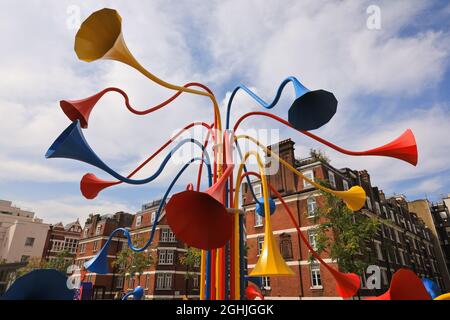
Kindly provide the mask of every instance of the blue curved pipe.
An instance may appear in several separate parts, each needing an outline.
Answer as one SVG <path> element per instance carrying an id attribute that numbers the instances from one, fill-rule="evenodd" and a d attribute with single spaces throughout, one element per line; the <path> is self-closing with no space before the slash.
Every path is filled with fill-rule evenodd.
<path id="1" fill-rule="evenodd" d="M 290 82 L 293 84 L 295 92 L 297 98 L 310 91 L 310 90 L 303 86 L 297 78 L 291 76 L 282 81 L 272 102 L 268 103 L 258 96 L 247 87 L 241 84 L 234 89 L 232 93 L 228 102 L 226 120 L 226 129 L 229 129 L 230 115 L 232 103 L 235 95 L 240 89 L 244 90 L 246 92 L 255 100 L 266 109 L 270 109 L 274 107 L 278 102 L 281 96 L 283 90 L 286 85 Z"/>
<path id="2" fill-rule="evenodd" d="M 195 157 L 185 164 L 177 174 L 170 184 L 163 197 L 157 211 L 150 235 L 150 237 L 146 244 L 143 247 L 139 248 L 134 247 L 129 230 L 125 228 L 118 228 L 113 231 L 110 235 L 107 241 L 98 254 L 90 260 L 84 263 L 85 267 L 89 270 L 89 266 L 94 263 L 99 256 L 107 250 L 111 241 L 115 234 L 122 232 L 125 237 L 127 238 L 127 242 L 130 249 L 136 252 L 141 252 L 145 250 L 152 242 L 155 234 L 156 228 L 160 214 L 165 205 L 167 198 L 173 187 L 179 178 L 191 163 L 195 161 L 202 161 L 204 164 L 204 159 L 200 157 Z M 208 173 L 208 182 L 209 186 L 212 186 L 212 174 L 211 167 L 207 165 Z"/>
<path id="3" fill-rule="evenodd" d="M 303 86 L 297 78 L 291 76 L 282 81 L 272 102 L 268 103 L 258 96 L 247 87 L 241 84 L 234 89 L 232 93 L 228 102 L 227 108 L 226 121 L 226 129 L 229 129 L 230 121 L 230 116 L 232 103 L 237 92 L 241 89 L 247 93 L 262 106 L 267 109 L 271 109 L 277 104 L 286 85 L 290 82 L 293 84 L 295 92 L 297 98 L 310 91 L 310 90 Z M 246 176 L 246 180 L 248 184 L 253 198 L 256 203 L 260 203 L 259 202 L 254 192 L 249 176 Z M 236 140 L 235 143 L 238 149 L 238 151 L 242 159 L 242 153 Z M 247 170 L 245 164 L 243 168 L 246 174 Z"/>
<path id="4" fill-rule="evenodd" d="M 232 103 L 237 92 L 242 89 L 261 105 L 266 109 L 270 109 L 274 107 L 278 102 L 281 96 L 283 90 L 286 85 L 290 82 L 293 84 L 295 92 L 297 98 L 310 91 L 310 90 L 301 84 L 299 80 L 291 76 L 282 81 L 272 102 L 271 103 L 267 103 L 248 88 L 244 85 L 240 85 L 235 88 L 232 93 L 228 102 L 227 108 L 226 121 L 226 129 L 229 130 L 230 120 L 230 116 Z M 239 264 L 240 262 L 240 268 L 241 290 L 240 295 L 242 299 L 244 296 L 243 284 L 245 262 L 243 255 L 241 254 Z M 239 225 L 240 247 L 240 251 L 243 252 L 243 219 L 239 218 Z M 256 204 L 260 204 L 254 192 L 249 176 L 246 176 L 246 180 L 248 184 L 253 198 Z M 237 141 L 235 141 L 239 154 L 242 160 L 242 154 L 241 150 Z M 244 165 L 244 172 L 248 172 L 246 166 Z"/>

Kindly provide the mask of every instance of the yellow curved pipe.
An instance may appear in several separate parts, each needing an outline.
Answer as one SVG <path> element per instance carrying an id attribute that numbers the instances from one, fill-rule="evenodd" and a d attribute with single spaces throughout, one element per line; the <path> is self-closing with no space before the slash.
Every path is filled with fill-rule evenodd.
<path id="1" fill-rule="evenodd" d="M 246 135 L 239 135 L 235 137 L 236 141 L 240 139 L 246 139 L 251 141 L 257 145 L 264 150 L 266 154 L 275 158 L 282 164 L 292 172 L 312 185 L 321 190 L 325 192 L 330 193 L 338 197 L 344 201 L 348 208 L 353 211 L 357 211 L 361 209 L 364 205 L 366 200 L 366 194 L 363 188 L 359 186 L 354 186 L 346 191 L 338 191 L 327 188 L 317 183 L 306 177 L 301 173 L 284 160 L 280 158 L 277 154 L 273 152 L 256 139 L 250 136 Z"/>

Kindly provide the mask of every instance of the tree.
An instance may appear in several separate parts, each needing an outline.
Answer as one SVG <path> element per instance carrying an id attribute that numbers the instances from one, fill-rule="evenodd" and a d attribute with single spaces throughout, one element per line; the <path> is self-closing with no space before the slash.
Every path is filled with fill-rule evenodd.
<path id="1" fill-rule="evenodd" d="M 132 250 L 127 244 L 117 255 L 117 257 L 112 263 L 112 265 L 121 276 L 125 276 L 128 272 L 131 278 L 143 272 L 147 268 L 151 265 L 154 264 L 155 258 L 150 246 L 146 251 L 140 252 L 136 252 Z M 138 244 L 135 246 L 142 247 L 142 241 L 138 241 Z"/>
<path id="2" fill-rule="evenodd" d="M 16 271 L 14 276 L 17 278 L 37 269 L 44 269 L 45 267 L 46 262 L 42 259 L 39 257 L 31 257 L 25 266 L 20 268 Z"/>
<path id="3" fill-rule="evenodd" d="M 189 293 L 189 278 L 193 278 L 195 275 L 189 272 L 194 269 L 200 265 L 201 254 L 201 250 L 193 247 L 187 247 L 187 252 L 179 258 L 181 264 L 185 266 L 186 266 L 185 281 L 185 293 L 187 297 Z"/>
<path id="4" fill-rule="evenodd" d="M 331 160 L 330 159 L 322 150 L 318 150 L 311 148 L 310 151 L 310 157 L 315 159 L 321 162 L 329 164 Z"/>
<path id="5" fill-rule="evenodd" d="M 331 194 L 322 192 L 325 199 L 325 205 L 316 211 L 315 222 L 320 222 L 316 230 L 316 248 L 318 253 L 324 252 L 328 252 L 331 258 L 337 261 L 340 269 L 344 272 L 351 272 L 360 274 L 373 262 L 374 256 L 367 253 L 369 249 L 367 244 L 376 234 L 380 223 L 378 219 L 374 217 L 370 217 L 360 212 L 354 212 L 347 208 L 342 200 Z M 323 185 L 327 185 L 327 183 L 319 182 Z"/>
<path id="6" fill-rule="evenodd" d="M 67 272 L 68 267 L 73 264 L 73 259 L 71 255 L 68 251 L 61 251 L 56 254 L 53 258 L 43 263 L 43 267 L 46 268 L 51 269 L 55 269 L 63 273 L 64 274 L 68 273 Z"/>

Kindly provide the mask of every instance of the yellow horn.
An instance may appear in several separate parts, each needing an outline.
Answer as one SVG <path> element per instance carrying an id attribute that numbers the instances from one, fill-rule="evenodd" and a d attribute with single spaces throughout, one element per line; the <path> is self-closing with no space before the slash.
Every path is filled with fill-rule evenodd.
<path id="1" fill-rule="evenodd" d="M 282 257 L 277 244 L 273 236 L 270 220 L 271 214 L 270 216 L 269 194 L 266 177 L 264 173 L 264 169 L 263 163 L 259 155 L 254 151 L 250 151 L 245 154 L 238 171 L 238 178 L 237 185 L 240 186 L 242 172 L 245 162 L 250 155 L 254 155 L 256 157 L 261 177 L 264 201 L 265 225 L 264 241 L 262 250 L 254 269 L 251 271 L 250 276 L 292 276 L 294 273 Z M 235 201 L 235 206 L 237 209 L 237 201 Z M 235 190 L 239 190 L 237 186 Z"/>
<path id="2" fill-rule="evenodd" d="M 336 191 L 326 188 L 321 187 L 323 186 L 318 185 L 322 188 L 320 188 L 316 185 L 318 188 L 335 195 L 344 201 L 347 207 L 353 211 L 357 211 L 361 209 L 364 205 L 366 200 L 366 194 L 363 188 L 359 186 L 354 186 L 346 191 Z"/>
<path id="3" fill-rule="evenodd" d="M 264 240 L 262 251 L 260 255 L 257 263 L 252 271 L 251 270 L 250 276 L 291 276 L 295 274 L 291 269 L 286 263 L 281 254 L 278 246 L 273 236 L 270 224 L 271 223 L 267 224 L 267 217 L 271 215 L 266 213 L 266 220 Z"/>
<path id="4" fill-rule="evenodd" d="M 121 17 L 117 11 L 109 8 L 104 8 L 93 13 L 83 22 L 76 35 L 75 42 L 75 51 L 79 59 L 83 61 L 89 62 L 101 59 L 109 59 L 119 61 L 133 67 L 151 80 L 167 88 L 174 90 L 188 92 L 207 96 L 211 96 L 208 92 L 177 86 L 164 81 L 160 79 L 148 71 L 136 60 L 127 47 L 122 34 L 122 21 Z"/>

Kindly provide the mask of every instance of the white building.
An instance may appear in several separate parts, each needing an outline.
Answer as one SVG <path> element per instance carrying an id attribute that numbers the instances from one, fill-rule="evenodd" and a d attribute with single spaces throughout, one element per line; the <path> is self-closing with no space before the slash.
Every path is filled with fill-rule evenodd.
<path id="1" fill-rule="evenodd" d="M 33 257 L 42 257 L 47 235 L 49 229 L 49 225 L 43 223 L 41 219 L 35 218 L 33 212 L 23 210 L 17 207 L 13 206 L 11 201 L 0 200 L 0 260 L 4 259 L 8 262 L 25 262 Z"/>

